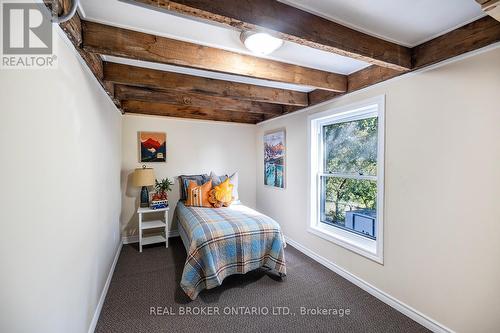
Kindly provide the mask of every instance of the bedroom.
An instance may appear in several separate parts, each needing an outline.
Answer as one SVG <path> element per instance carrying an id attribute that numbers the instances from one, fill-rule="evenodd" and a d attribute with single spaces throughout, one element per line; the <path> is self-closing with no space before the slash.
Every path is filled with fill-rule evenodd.
<path id="1" fill-rule="evenodd" d="M 0 68 L 2 174 L 0 332 L 54 332 L 301 331 L 313 329 L 319 332 L 499 332 L 500 226 L 500 104 L 500 26 L 497 1 L 465 0 L 430 1 L 306 1 L 72 0 L 56 1 L 2 1 L 2 60 Z M 50 45 L 50 52 L 29 50 L 40 43 Z"/>

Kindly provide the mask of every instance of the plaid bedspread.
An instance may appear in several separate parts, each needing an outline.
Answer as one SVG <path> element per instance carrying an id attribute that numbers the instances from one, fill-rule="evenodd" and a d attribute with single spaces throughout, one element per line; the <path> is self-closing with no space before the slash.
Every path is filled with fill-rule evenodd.
<path id="1" fill-rule="evenodd" d="M 272 269 L 285 276 L 286 270 L 284 252 L 285 242 L 279 224 L 272 219 L 243 205 L 232 205 L 228 208 L 217 208 L 187 207 L 179 200 L 176 211 L 180 234 L 187 252 L 187 257 L 180 286 L 193 301 L 203 289 L 210 289 L 221 285 L 225 277 L 234 274 L 243 274 L 261 267 Z"/>

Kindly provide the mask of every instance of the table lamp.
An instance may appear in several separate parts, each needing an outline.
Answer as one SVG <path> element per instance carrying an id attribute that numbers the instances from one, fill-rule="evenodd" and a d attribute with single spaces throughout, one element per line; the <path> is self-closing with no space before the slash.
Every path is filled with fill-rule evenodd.
<path id="1" fill-rule="evenodd" d="M 147 186 L 151 186 L 155 184 L 155 177 L 153 168 L 147 168 L 145 165 L 141 168 L 135 169 L 133 176 L 133 182 L 134 186 L 138 187 L 142 187 L 141 194 L 141 198 L 140 207 L 149 207 L 149 195 L 148 191 Z"/>

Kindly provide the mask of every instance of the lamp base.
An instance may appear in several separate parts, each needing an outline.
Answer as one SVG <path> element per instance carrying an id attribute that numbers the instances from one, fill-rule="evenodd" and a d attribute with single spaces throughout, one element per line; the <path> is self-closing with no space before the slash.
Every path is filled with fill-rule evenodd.
<path id="1" fill-rule="evenodd" d="M 146 186 L 143 186 L 141 190 L 141 199 L 140 206 L 141 208 L 145 208 L 149 207 L 149 194 L 148 190 Z"/>

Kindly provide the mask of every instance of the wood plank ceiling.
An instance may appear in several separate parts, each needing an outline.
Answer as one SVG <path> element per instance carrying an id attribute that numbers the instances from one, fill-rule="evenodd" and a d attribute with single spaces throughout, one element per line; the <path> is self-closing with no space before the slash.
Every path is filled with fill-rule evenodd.
<path id="1" fill-rule="evenodd" d="M 369 62 L 371 66 L 349 75 L 343 75 L 242 54 L 96 23 L 81 20 L 78 14 L 61 26 L 96 77 L 117 106 L 122 112 L 253 124 L 310 106 L 369 86 L 397 76 L 500 41 L 500 23 L 489 17 L 485 17 L 413 48 L 404 47 L 354 30 L 276 1 L 262 0 L 235 1 L 231 0 L 128 0 L 155 9 L 164 10 L 242 30 L 264 29 L 284 40 Z M 101 61 L 103 56 L 113 56 L 231 74 L 312 87 L 316 89 L 308 93 L 201 77 Z M 60 14 L 69 8 L 70 0 L 60 0 Z"/>

